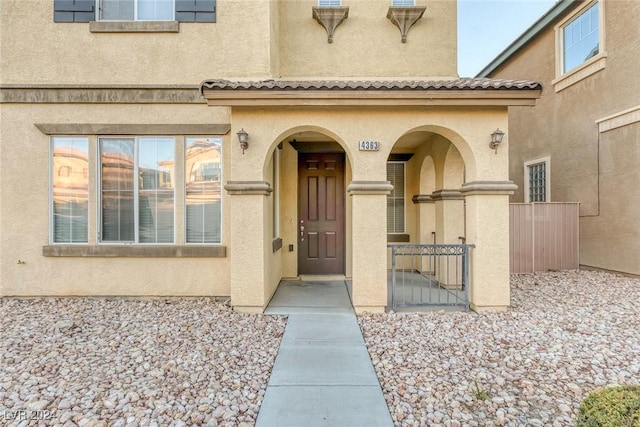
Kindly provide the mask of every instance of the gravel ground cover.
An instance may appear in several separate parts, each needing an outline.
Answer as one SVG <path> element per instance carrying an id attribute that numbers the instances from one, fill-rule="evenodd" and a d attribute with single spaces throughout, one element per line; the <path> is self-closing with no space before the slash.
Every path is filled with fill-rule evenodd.
<path id="1" fill-rule="evenodd" d="M 581 400 L 591 391 L 611 384 L 640 384 L 640 280 L 594 271 L 568 271 L 511 277 L 512 307 L 508 312 L 478 315 L 473 313 L 433 313 L 367 315 L 358 318 L 395 425 L 404 426 L 574 426 Z"/>
<path id="2" fill-rule="evenodd" d="M 68 298 L 64 299 L 0 299 L 0 425 L 19 426 L 36 425 L 77 426 L 176 426 L 193 425 L 224 426 L 245 426 L 254 425 L 287 320 L 283 317 L 249 315 L 233 312 L 228 304 L 208 299 L 177 299 L 145 300 Z"/>

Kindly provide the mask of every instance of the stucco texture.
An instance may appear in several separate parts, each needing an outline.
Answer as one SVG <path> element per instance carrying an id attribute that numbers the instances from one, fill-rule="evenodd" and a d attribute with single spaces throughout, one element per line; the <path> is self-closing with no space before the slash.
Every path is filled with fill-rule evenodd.
<path id="1" fill-rule="evenodd" d="M 410 176 L 419 184 L 423 159 L 435 163 L 433 177 L 438 183 L 461 187 L 465 170 L 467 181 L 507 181 L 507 138 L 496 155 L 488 146 L 489 135 L 497 127 L 506 127 L 506 111 L 502 109 L 486 109 L 482 111 L 461 108 L 441 109 L 380 109 L 374 108 L 329 110 L 325 108 L 288 109 L 250 108 L 232 108 L 232 135 L 242 128 L 249 133 L 249 149 L 242 154 L 238 144 L 231 144 L 232 156 L 228 179 L 234 181 L 272 181 L 271 165 L 273 152 L 282 141 L 281 160 L 280 229 L 284 251 L 280 256 L 283 277 L 295 277 L 297 260 L 297 154 L 287 142 L 303 132 L 315 132 L 339 143 L 344 149 L 351 176 L 350 181 L 386 182 L 386 162 L 396 143 L 403 135 L 417 130 L 431 136 L 437 131 L 441 133 L 435 146 L 440 150 L 433 150 L 434 145 L 425 140 L 425 148 L 433 157 L 422 153 L 411 167 Z M 480 257 L 473 259 L 475 307 L 505 308 L 509 304 L 508 281 L 508 195 L 475 195 L 478 206 L 471 214 L 464 215 L 463 201 L 441 201 L 449 206 L 447 212 L 455 212 L 455 221 L 447 222 L 442 211 L 443 220 L 437 226 L 445 243 L 459 243 L 458 237 L 467 230 L 468 243 L 475 243 Z M 381 311 L 386 304 L 386 268 L 388 263 L 386 243 L 386 194 L 365 195 L 346 195 L 352 207 L 347 209 L 348 241 L 353 240 L 347 252 L 347 268 L 353 280 L 353 302 L 358 311 Z M 253 259 L 252 264 L 261 271 L 261 259 L 273 260 L 269 246 L 272 234 L 272 217 L 266 213 L 273 209 L 269 202 L 260 202 L 265 196 L 230 196 L 232 206 L 232 265 L 232 282 L 242 284 L 243 306 L 267 304 L 272 292 L 272 275 L 260 281 L 257 273 L 245 274 L 246 259 Z M 408 201 L 408 229 L 414 242 L 419 239 L 417 206 Z M 378 140 L 382 144 L 379 152 L 358 151 L 358 140 Z M 249 242 L 256 234 L 265 236 L 264 242 Z M 458 144 L 452 152 L 452 143 L 441 135 L 449 135 Z M 237 218 L 233 212 L 243 212 L 243 219 Z M 234 242 L 246 242 L 241 250 Z M 417 191 L 420 186 L 409 186 L 409 191 Z M 288 252 L 289 243 L 294 245 L 294 252 Z M 504 209 L 504 214 L 496 213 L 494 209 Z"/>
<path id="2" fill-rule="evenodd" d="M 366 76 L 371 77 L 414 77 L 453 78 L 457 76 L 457 14 L 457 5 L 455 1 L 441 1 L 429 2 L 421 0 L 416 1 L 416 6 L 427 6 L 424 16 L 413 25 L 408 34 L 407 42 L 402 44 L 399 29 L 386 18 L 391 2 L 387 0 L 345 0 L 342 5 L 349 7 L 349 16 L 335 31 L 332 43 L 328 43 L 326 30 L 312 18 L 312 7 L 318 5 L 316 0 L 281 1 L 280 8 L 280 75 L 292 77 L 324 77 L 333 78 L 337 76 L 352 77 Z"/>
<path id="3" fill-rule="evenodd" d="M 640 80 L 631 77 L 630 71 L 640 69 L 640 34 L 637 30 L 637 23 L 640 18 L 640 3 L 636 1 L 606 1 L 599 4 L 604 17 L 604 44 L 599 48 L 605 63 L 604 68 L 557 92 L 553 81 L 561 76 L 556 75 L 556 34 L 553 23 L 522 48 L 493 73 L 490 77 L 534 79 L 543 83 L 544 91 L 534 108 L 510 107 L 509 133 L 510 137 L 510 178 L 520 187 L 511 200 L 515 202 L 524 202 L 524 162 L 549 157 L 551 170 L 550 202 L 580 202 L 580 265 L 640 275 L 640 223 L 632 206 L 640 206 L 640 179 L 636 172 L 640 150 L 638 139 L 638 123 L 631 123 L 621 128 L 600 132 L 598 124 L 599 120 L 639 105 Z M 621 241 L 628 247 L 623 253 L 619 250 Z"/>
<path id="4" fill-rule="evenodd" d="M 2 108 L 2 125 L 0 129 L 0 156 L 3 160 L 0 176 L 3 189 L 0 210 L 0 228 L 2 232 L 0 243 L 0 295 L 127 295 L 226 296 L 230 295 L 228 258 L 80 258 L 42 257 L 43 246 L 49 245 L 50 210 L 49 203 L 49 163 L 50 137 L 41 133 L 33 124 L 54 122 L 81 123 L 133 123 L 212 123 L 229 121 L 226 111 L 197 105 L 182 106 L 172 105 L 139 106 L 135 105 L 52 105 L 4 104 Z M 89 244 L 96 244 L 98 194 L 97 175 L 97 141 L 95 136 L 89 136 Z M 180 191 L 184 167 L 177 161 L 176 170 L 175 215 L 176 244 L 184 243 L 184 192 Z M 229 215 L 223 193 L 223 218 L 222 245 L 228 245 L 229 223 L 225 220 Z M 177 153 L 181 148 L 182 138 L 176 134 Z M 223 136 L 223 155 L 226 155 L 227 138 Z"/>
<path id="5" fill-rule="evenodd" d="M 1 64 L 4 84 L 128 84 L 145 82 L 159 84 L 196 84 L 212 76 L 223 78 L 318 77 L 420 77 L 452 78 L 457 76 L 456 41 L 456 1 L 429 2 L 425 15 L 411 29 L 407 43 L 401 43 L 399 30 L 386 17 L 390 2 L 386 0 L 353 0 L 344 2 L 349 8 L 349 18 L 337 29 L 333 44 L 327 43 L 326 30 L 312 18 L 312 7 L 317 5 L 316 0 L 217 0 L 217 23 L 179 23 L 179 33 L 104 33 L 90 32 L 88 23 L 53 23 L 52 2 L 27 2 L 20 0 L 3 0 L 1 42 L 3 49 Z M 384 58 L 371 52 L 385 52 Z M 53 46 L 43 40 L 56 41 Z"/>

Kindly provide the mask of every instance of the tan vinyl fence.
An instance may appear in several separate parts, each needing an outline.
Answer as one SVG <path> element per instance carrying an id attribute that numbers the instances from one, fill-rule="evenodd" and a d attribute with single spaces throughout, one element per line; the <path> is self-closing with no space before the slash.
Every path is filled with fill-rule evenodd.
<path id="1" fill-rule="evenodd" d="M 519 203 L 510 205 L 510 273 L 529 273 L 553 270 L 574 269 L 579 268 L 579 203 Z"/>

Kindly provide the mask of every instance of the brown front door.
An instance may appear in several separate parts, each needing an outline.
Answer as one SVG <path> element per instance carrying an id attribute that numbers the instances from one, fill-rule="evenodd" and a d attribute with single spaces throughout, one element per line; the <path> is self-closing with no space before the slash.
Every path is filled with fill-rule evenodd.
<path id="1" fill-rule="evenodd" d="M 344 153 L 299 153 L 299 204 L 298 235 L 299 248 L 298 253 L 298 268 L 299 274 L 344 274 Z"/>

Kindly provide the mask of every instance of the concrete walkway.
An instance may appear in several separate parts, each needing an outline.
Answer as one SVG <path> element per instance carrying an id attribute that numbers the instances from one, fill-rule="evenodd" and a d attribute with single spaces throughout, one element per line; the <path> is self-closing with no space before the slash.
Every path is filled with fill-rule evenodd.
<path id="1" fill-rule="evenodd" d="M 265 314 L 288 314 L 288 321 L 257 421 L 257 427 L 368 426 L 393 426 L 392 421 L 354 313 L 345 281 L 316 282 L 310 281 L 284 281 L 280 285 Z"/>

